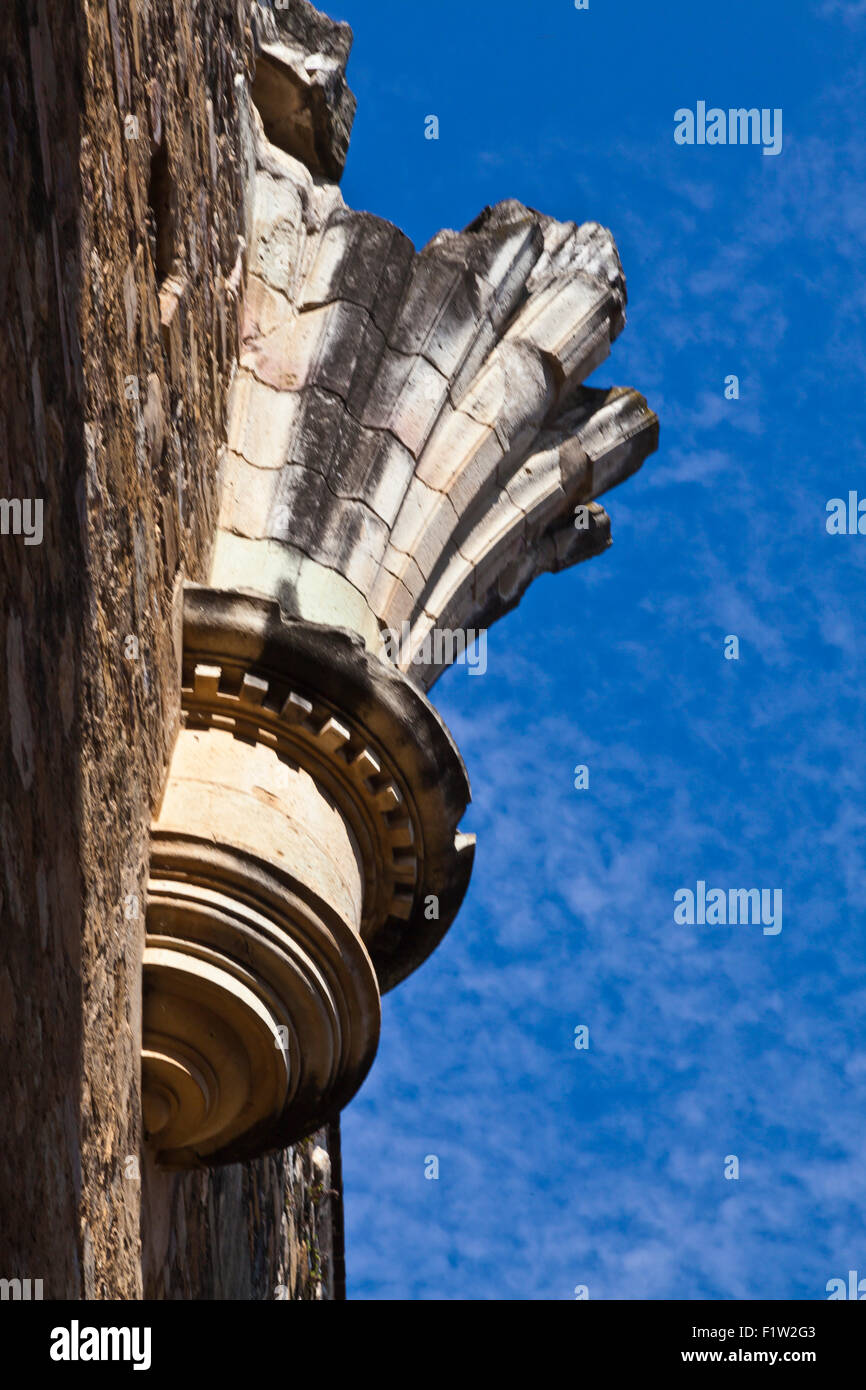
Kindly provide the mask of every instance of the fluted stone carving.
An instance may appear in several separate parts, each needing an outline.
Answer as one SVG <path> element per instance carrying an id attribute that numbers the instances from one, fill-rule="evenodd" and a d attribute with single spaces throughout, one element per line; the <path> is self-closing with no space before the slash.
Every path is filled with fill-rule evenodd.
<path id="1" fill-rule="evenodd" d="M 209 586 L 187 590 L 184 635 L 183 726 L 154 833 L 146 960 L 144 1090 L 148 1127 L 165 1163 L 218 1163 L 292 1141 L 340 1109 L 364 1078 L 379 1036 L 379 995 L 420 965 L 452 922 L 468 883 L 474 840 L 457 829 L 470 792 L 459 753 L 424 694 L 449 658 L 425 641 L 431 630 L 485 627 L 513 606 L 536 574 L 572 565 L 609 545 L 609 520 L 595 499 L 633 473 L 657 444 L 658 422 L 637 391 L 583 386 L 624 326 L 625 282 L 611 234 L 596 224 L 559 223 L 513 201 L 487 209 L 464 232 L 440 232 L 419 254 L 391 223 L 347 208 L 336 186 L 353 109 L 344 84 L 347 35 L 300 0 L 286 13 L 261 4 L 253 232 L 247 254 L 242 349 L 230 401 L 219 523 Z M 382 633 L 409 634 L 395 655 Z"/>
<path id="2" fill-rule="evenodd" d="M 624 323 L 625 284 L 612 236 L 596 224 L 560 224 L 511 201 L 485 211 L 464 233 L 442 232 L 418 255 L 399 230 L 374 216 L 347 210 L 335 185 L 323 184 L 286 153 L 260 141 L 254 241 L 250 257 L 242 356 L 232 395 L 222 511 L 213 577 L 218 586 L 254 588 L 278 598 L 286 611 L 352 627 L 375 649 L 381 629 L 412 628 L 400 665 L 426 689 L 439 671 L 414 660 L 429 629 L 485 626 L 513 606 L 533 577 L 593 555 L 609 543 L 609 519 L 594 499 L 629 476 L 657 444 L 658 422 L 640 395 L 630 389 L 592 390 L 580 384 L 604 358 Z M 588 505 L 580 527 L 575 526 L 575 506 Z"/>

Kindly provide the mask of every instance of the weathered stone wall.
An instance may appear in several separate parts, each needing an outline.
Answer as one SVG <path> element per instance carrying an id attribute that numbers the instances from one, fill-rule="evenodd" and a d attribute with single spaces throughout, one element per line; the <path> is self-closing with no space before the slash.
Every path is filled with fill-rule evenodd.
<path id="1" fill-rule="evenodd" d="M 0 7 L 0 123 L 0 301 L 4 330 L 0 335 L 0 499 L 43 499 L 43 544 L 26 544 L 23 535 L 0 534 L 0 857 L 0 1113 L 4 1120 L 0 1152 L 0 1277 L 42 1277 L 46 1294 L 79 1293 L 78 1206 L 82 1182 L 79 1129 L 82 1082 L 82 959 L 83 885 L 78 852 L 82 611 L 84 600 L 84 518 L 80 512 L 84 392 L 76 329 L 81 291 L 79 231 L 81 44 L 75 0 L 60 0 L 49 6 L 12 3 Z"/>
<path id="2" fill-rule="evenodd" d="M 338 1127 L 331 1126 L 290 1149 L 247 1164 L 230 1165 L 207 1174 L 188 1174 L 181 1180 L 148 1168 L 144 1175 L 143 1220 L 149 1234 L 143 1249 L 144 1297 L 149 1298 L 245 1300 L 313 1300 L 343 1297 L 341 1206 L 337 1195 L 341 1184 Z"/>
<path id="3" fill-rule="evenodd" d="M 178 725 L 179 610 L 171 604 L 179 575 L 197 579 L 205 570 L 213 529 L 217 467 L 227 387 L 234 357 L 244 200 L 242 85 L 251 56 L 244 6 L 101 2 L 87 6 L 82 158 L 82 340 L 85 362 L 85 481 L 88 591 L 83 659 L 84 699 L 81 851 L 87 892 L 83 955 L 85 1085 L 82 1097 L 82 1247 L 85 1296 L 140 1295 L 138 1184 L 133 1163 L 141 1144 L 139 1089 L 141 961 L 149 825 Z"/>
<path id="4" fill-rule="evenodd" d="M 21 536 L 0 535 L 2 759 L 0 763 L 0 912 L 0 1112 L 7 1118 L 0 1153 L 0 1277 L 43 1277 L 46 1297 L 133 1298 L 143 1296 L 269 1298 L 281 1283 L 296 1297 L 332 1296 L 331 1200 L 317 1143 L 244 1169 L 180 1177 L 152 1173 L 142 1147 L 139 1084 L 141 965 L 149 823 L 161 793 L 179 718 L 179 585 L 206 575 L 216 516 L 216 483 L 227 396 L 236 357 L 244 249 L 249 233 L 249 88 L 254 66 L 249 0 L 53 0 L 11 0 L 0 12 L 0 89 L 5 137 L 0 155 L 0 293 L 8 329 L 0 338 L 0 498 L 43 499 L 44 539 L 28 547 Z"/>

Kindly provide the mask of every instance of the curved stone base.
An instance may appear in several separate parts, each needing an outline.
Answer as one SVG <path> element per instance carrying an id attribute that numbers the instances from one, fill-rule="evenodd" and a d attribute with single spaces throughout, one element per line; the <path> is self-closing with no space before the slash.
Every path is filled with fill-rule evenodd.
<path id="1" fill-rule="evenodd" d="M 154 836 L 144 967 L 142 1088 L 145 1127 L 162 1163 L 176 1167 L 231 1161 L 294 1142 L 338 1112 L 360 1085 L 374 1058 L 379 1036 L 380 1006 L 375 972 L 362 942 L 337 914 L 303 887 L 250 855 L 159 830 Z"/>

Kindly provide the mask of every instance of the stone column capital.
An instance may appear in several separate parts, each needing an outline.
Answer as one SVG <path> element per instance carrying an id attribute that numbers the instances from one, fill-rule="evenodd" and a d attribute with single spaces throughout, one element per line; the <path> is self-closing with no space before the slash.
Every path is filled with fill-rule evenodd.
<path id="1" fill-rule="evenodd" d="M 379 996 L 417 968 L 436 946 L 459 910 L 471 869 L 475 840 L 457 829 L 470 795 L 464 765 L 437 711 L 404 675 L 369 652 L 356 634 L 284 617 L 276 601 L 192 585 L 185 593 L 182 693 L 183 721 L 162 806 L 154 823 L 145 954 L 143 1084 L 146 1126 L 164 1164 L 182 1166 L 227 1161 L 290 1143 L 321 1124 L 350 1100 L 370 1066 L 379 1038 Z"/>

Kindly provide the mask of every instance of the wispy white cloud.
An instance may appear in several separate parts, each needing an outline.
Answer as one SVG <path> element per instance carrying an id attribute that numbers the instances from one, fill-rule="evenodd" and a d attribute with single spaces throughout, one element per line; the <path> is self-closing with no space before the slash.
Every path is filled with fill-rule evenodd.
<path id="1" fill-rule="evenodd" d="M 613 519 L 613 551 L 568 574 L 542 579 L 488 640 L 489 675 L 477 680 L 455 670 L 434 692 L 469 766 L 475 798 L 466 824 L 480 837 L 470 896 L 453 929 L 423 970 L 386 999 L 382 1051 L 369 1081 L 345 1117 L 349 1271 L 356 1297 L 570 1298 L 581 1283 L 597 1298 L 823 1298 L 827 1279 L 863 1264 L 866 1235 L 863 884 L 866 873 L 866 765 L 860 751 L 866 669 L 863 599 L 866 540 L 826 536 L 824 501 L 862 482 L 866 435 L 859 413 L 866 362 L 862 260 L 866 213 L 866 153 L 854 118 L 866 68 L 854 53 L 847 68 L 787 120 L 784 155 L 742 164 L 724 189 L 708 161 L 612 136 L 617 151 L 585 149 L 580 130 L 539 151 L 529 139 L 482 155 L 497 177 L 575 170 L 587 212 L 612 204 L 612 172 L 634 195 L 617 202 L 616 234 L 630 281 L 630 326 L 594 379 L 636 384 L 662 417 L 661 452 L 604 502 Z M 673 891 L 701 877 L 724 886 L 782 886 L 784 930 L 683 928 L 673 922 Z M 858 24 L 866 9 L 859 3 L 823 5 L 825 17 Z M 740 662 L 723 660 L 724 635 L 741 636 Z M 724 376 L 740 375 L 740 400 L 724 400 Z M 574 790 L 575 764 L 590 766 L 590 790 Z M 576 1024 L 590 1026 L 590 1051 L 573 1048 Z M 440 1180 L 424 1180 L 424 1156 L 439 1155 Z M 740 1181 L 724 1179 L 725 1155 L 740 1157 Z"/>
<path id="2" fill-rule="evenodd" d="M 820 9 L 820 13 L 829 18 L 841 18 L 845 23 L 853 26 L 866 19 L 866 0 L 823 0 Z"/>

